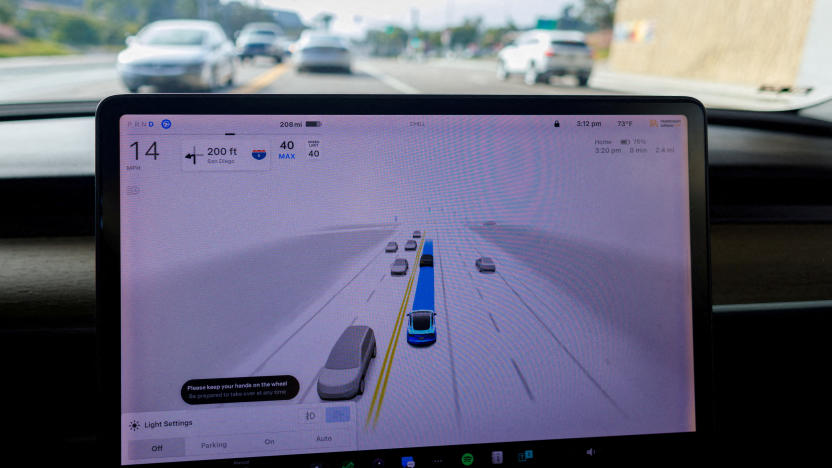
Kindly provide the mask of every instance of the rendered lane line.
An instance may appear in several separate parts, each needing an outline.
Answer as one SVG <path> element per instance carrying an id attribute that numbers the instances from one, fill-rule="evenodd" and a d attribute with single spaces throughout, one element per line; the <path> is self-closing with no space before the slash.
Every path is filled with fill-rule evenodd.
<path id="1" fill-rule="evenodd" d="M 306 399 L 310 392 L 312 388 L 316 386 L 321 370 L 319 370 L 315 377 L 312 381 L 307 387 L 307 388 L 302 395 L 299 401 L 301 403 L 305 402 Z"/>
<path id="2" fill-rule="evenodd" d="M 400 325 L 400 322 L 402 318 L 402 304 L 399 309 L 388 346 L 385 352 L 385 356 L 383 362 L 373 395 L 365 422 L 365 427 L 367 426 L 372 418 L 373 409 L 375 405 L 384 377 L 395 338 L 396 331 Z M 411 270 L 411 276 L 408 281 L 405 291 L 404 298 L 408 297 L 410 288 L 412 283 L 413 273 Z M 403 299 L 404 304 L 405 299 Z"/>
<path id="3" fill-rule="evenodd" d="M 499 333 L 500 331 L 492 314 L 489 311 L 488 315 L 496 331 Z"/>
<path id="4" fill-rule="evenodd" d="M 534 396 L 527 382 L 515 360 L 511 357 L 511 363 L 512 363 L 517 374 L 530 400 L 533 401 L 535 400 Z"/>
<path id="5" fill-rule="evenodd" d="M 419 261 L 414 261 L 413 275 L 411 277 L 411 282 L 404 298 L 400 312 L 401 322 L 395 330 L 395 340 L 393 344 L 387 371 L 384 377 L 384 382 L 382 386 L 375 415 L 373 421 L 373 428 L 377 424 L 385 395 L 388 381 L 390 375 L 392 370 L 392 366 L 397 348 L 406 310 L 409 303 L 409 298 L 412 291 L 413 280 L 418 275 L 414 274 L 419 270 Z M 423 233 L 420 244 L 416 252 L 416 259 L 419 259 L 421 254 L 426 237 L 426 230 Z"/>
<path id="6" fill-rule="evenodd" d="M 244 85 L 231 91 L 231 93 L 244 93 L 242 94 L 257 93 L 274 82 L 278 78 L 289 70 L 288 64 L 284 63 L 281 63 L 269 69 L 263 73 L 257 76 Z"/>
<path id="7" fill-rule="evenodd" d="M 372 417 L 373 409 L 379 393 L 386 370 L 387 372 L 389 358 L 396 336 L 396 331 L 399 327 L 402 319 L 402 309 L 409 296 L 409 291 L 412 285 L 413 276 L 414 272 L 411 269 L 411 274 L 406 287 L 404 296 L 397 315 L 390 341 L 387 348 L 382 366 L 367 416 L 365 422 L 365 426 L 368 425 Z"/>
<path id="8" fill-rule="evenodd" d="M 448 347 L 450 359 L 452 384 L 455 408 L 455 415 L 457 426 L 460 424 L 461 412 L 459 401 L 459 397 L 455 367 L 455 363 L 453 350 L 452 339 L 450 324 L 450 313 L 448 312 L 444 274 L 444 270 L 442 266 L 442 261 L 441 250 L 436 248 L 441 254 L 437 257 L 440 274 L 440 278 L 442 286 L 443 314 L 446 327 Z"/>
<path id="9" fill-rule="evenodd" d="M 552 330 L 529 305 L 517 291 L 509 283 L 500 271 L 495 272 L 520 301 L 528 311 L 543 327 L 579 369 L 612 405 L 617 410 L 626 418 L 630 417 L 617 403 L 612 397 L 589 372 L 586 368 L 558 337 Z M 541 300 L 527 285 L 526 288 L 536 300 L 542 303 L 548 308 L 546 302 Z M 479 250 L 469 238 L 467 241 L 471 246 L 478 256 L 483 256 Z M 555 312 L 549 309 L 552 312 L 553 316 Z M 519 284 L 524 284 L 520 281 Z"/>
<path id="10" fill-rule="evenodd" d="M 538 321 L 557 344 L 578 367 L 579 369 L 612 405 L 616 409 L 626 418 L 630 417 L 626 413 L 606 391 L 594 377 L 589 372 L 586 368 L 555 334 L 551 329 L 531 307 L 507 280 L 501 272 L 497 271 L 496 273 L 504 283 L 520 301 L 530 314 Z M 469 243 L 478 256 L 483 256 L 480 251 L 469 238 L 467 243 Z M 530 293 L 539 301 L 546 305 L 546 303 L 529 290 Z"/>
<path id="11" fill-rule="evenodd" d="M 415 273 L 416 267 L 414 267 L 410 274 L 403 298 L 402 304 L 400 306 L 387 349 L 385 355 L 380 373 L 376 385 L 365 422 L 366 427 L 372 418 L 373 409 L 378 397 L 381 386 L 388 368 L 388 364 L 391 352 L 395 344 L 396 336 L 396 332 L 399 328 L 403 319 L 403 311 L 407 304 Z"/>
<path id="12" fill-rule="evenodd" d="M 379 283 L 383 281 L 385 279 L 386 275 L 387 274 L 383 274 L 380 280 L 379 279 Z"/>
<path id="13" fill-rule="evenodd" d="M 379 252 L 345 284 L 324 304 L 296 330 L 279 346 L 252 372 L 252 376 L 257 375 L 268 362 L 293 338 L 320 313 L 342 292 L 371 264 L 375 261 L 382 252 Z"/>
<path id="14" fill-rule="evenodd" d="M 374 294 L 375 292 L 375 288 L 369 295 L 365 302 L 369 302 L 372 297 Z"/>
<path id="15" fill-rule="evenodd" d="M 475 288 L 478 293 L 479 296 L 481 300 L 484 300 L 484 298 L 479 288 L 477 287 Z"/>
<path id="16" fill-rule="evenodd" d="M 511 285 L 507 281 L 500 271 L 496 272 L 506 285 L 517 297 L 525 307 L 543 327 L 567 355 L 572 360 L 591 382 L 602 394 L 625 418 L 629 418 L 628 415 L 604 389 L 600 384 L 589 372 L 576 357 L 569 350 L 555 334 L 551 329 L 527 303 Z"/>
<path id="17" fill-rule="evenodd" d="M 386 74 L 371 66 L 362 64 L 356 67 L 356 68 L 378 80 L 397 91 L 404 94 L 421 94 L 421 91 L 391 76 Z"/>

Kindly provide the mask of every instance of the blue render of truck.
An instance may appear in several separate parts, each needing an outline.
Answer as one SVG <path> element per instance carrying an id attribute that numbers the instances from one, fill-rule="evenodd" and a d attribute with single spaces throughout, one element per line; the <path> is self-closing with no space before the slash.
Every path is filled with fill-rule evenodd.
<path id="1" fill-rule="evenodd" d="M 426 240 L 421 253 L 421 259 L 424 260 L 426 254 L 430 256 L 430 266 L 426 266 L 420 261 L 418 280 L 414 297 L 411 314 L 408 314 L 407 340 L 410 345 L 426 345 L 434 343 L 436 338 L 434 294 L 433 240 Z"/>

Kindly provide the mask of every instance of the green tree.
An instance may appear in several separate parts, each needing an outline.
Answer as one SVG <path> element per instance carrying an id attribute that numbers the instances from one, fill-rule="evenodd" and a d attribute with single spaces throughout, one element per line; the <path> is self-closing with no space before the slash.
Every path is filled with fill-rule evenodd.
<path id="1" fill-rule="evenodd" d="M 319 25 L 320 29 L 327 31 L 330 29 L 332 22 L 335 18 L 335 15 L 330 13 L 323 12 L 318 14 L 313 18 L 313 22 Z"/>
<path id="2" fill-rule="evenodd" d="M 517 31 L 517 27 L 510 21 L 506 26 L 489 28 L 484 31 L 480 40 L 481 47 L 482 46 L 489 49 L 494 49 L 506 43 L 505 36 L 511 32 Z"/>
<path id="3" fill-rule="evenodd" d="M 58 42 L 74 45 L 92 45 L 101 43 L 101 38 L 100 31 L 103 27 L 94 19 L 84 15 L 68 14 L 64 14 L 59 17 L 55 28 L 52 34 L 52 38 Z"/>
<path id="4" fill-rule="evenodd" d="M 366 41 L 369 46 L 370 44 L 372 54 L 380 56 L 395 56 L 400 54 L 406 48 L 408 37 L 407 31 L 398 26 L 389 25 L 383 30 L 371 30 L 367 32 Z"/>
<path id="5" fill-rule="evenodd" d="M 17 12 L 19 1 L 17 0 L 0 0 L 0 24 L 7 23 L 11 23 L 15 18 Z"/>
<path id="6" fill-rule="evenodd" d="M 584 22 L 596 29 L 606 29 L 611 28 L 613 24 L 616 5 L 616 0 L 582 0 L 582 5 L 578 17 Z"/>
<path id="7" fill-rule="evenodd" d="M 479 35 L 479 31 L 482 23 L 482 18 L 479 17 L 475 18 L 465 18 L 462 25 L 451 28 L 451 46 L 466 46 L 477 41 Z"/>

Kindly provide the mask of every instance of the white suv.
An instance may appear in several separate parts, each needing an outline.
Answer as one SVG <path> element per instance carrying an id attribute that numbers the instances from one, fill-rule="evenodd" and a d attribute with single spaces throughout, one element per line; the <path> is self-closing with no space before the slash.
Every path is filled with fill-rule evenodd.
<path id="1" fill-rule="evenodd" d="M 540 82 L 547 82 L 551 76 L 574 75 L 582 87 L 586 85 L 593 66 L 592 52 L 585 42 L 585 35 L 578 31 L 564 31 L 532 30 L 522 34 L 512 43 L 503 48 L 498 55 L 497 74 L 498 79 L 505 80 L 511 74 L 523 74 L 525 82 L 530 85 Z"/>

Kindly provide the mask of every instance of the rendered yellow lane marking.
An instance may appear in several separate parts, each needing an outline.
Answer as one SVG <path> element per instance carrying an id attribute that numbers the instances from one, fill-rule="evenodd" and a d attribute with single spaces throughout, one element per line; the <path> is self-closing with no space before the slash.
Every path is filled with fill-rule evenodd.
<path id="1" fill-rule="evenodd" d="M 365 426 L 368 425 L 372 417 L 374 406 L 384 379 L 384 376 L 387 370 L 387 366 L 393 345 L 395 342 L 396 332 L 399 328 L 403 317 L 402 310 L 403 306 L 401 304 L 400 306 L 389 343 L 386 351 L 385 356 L 371 403 L 365 422 Z M 405 292 L 404 298 L 409 297 L 409 292 L 412 286 L 413 272 L 411 270 L 411 275 L 408 281 Z M 403 298 L 403 304 L 407 301 Z"/>
<path id="2" fill-rule="evenodd" d="M 387 367 L 388 362 L 395 340 L 396 331 L 399 329 L 403 316 L 402 312 L 407 304 L 414 277 L 415 267 L 411 271 L 405 291 L 402 303 L 400 306 L 393 329 L 390 341 L 387 348 L 381 370 L 365 422 L 365 426 L 369 423 L 373 412 L 373 408 L 377 399 Z"/>
<path id="3" fill-rule="evenodd" d="M 288 64 L 284 63 L 276 65 L 265 72 L 257 76 L 246 84 L 231 91 L 231 93 L 256 93 L 272 83 L 289 69 Z"/>
<path id="4" fill-rule="evenodd" d="M 373 428 L 377 423 L 385 395 L 388 381 L 392 368 L 393 362 L 398 344 L 402 326 L 399 324 L 394 331 L 396 336 L 394 341 L 386 374 L 385 374 L 380 396 L 373 421 Z M 403 321 L 409 300 L 410 294 L 412 291 L 412 281 L 417 275 L 415 274 L 419 267 L 419 261 L 424 243 L 426 238 L 426 231 L 422 231 L 422 239 L 416 253 L 416 260 L 411 277 L 411 281 L 403 301 L 399 314 Z"/>

